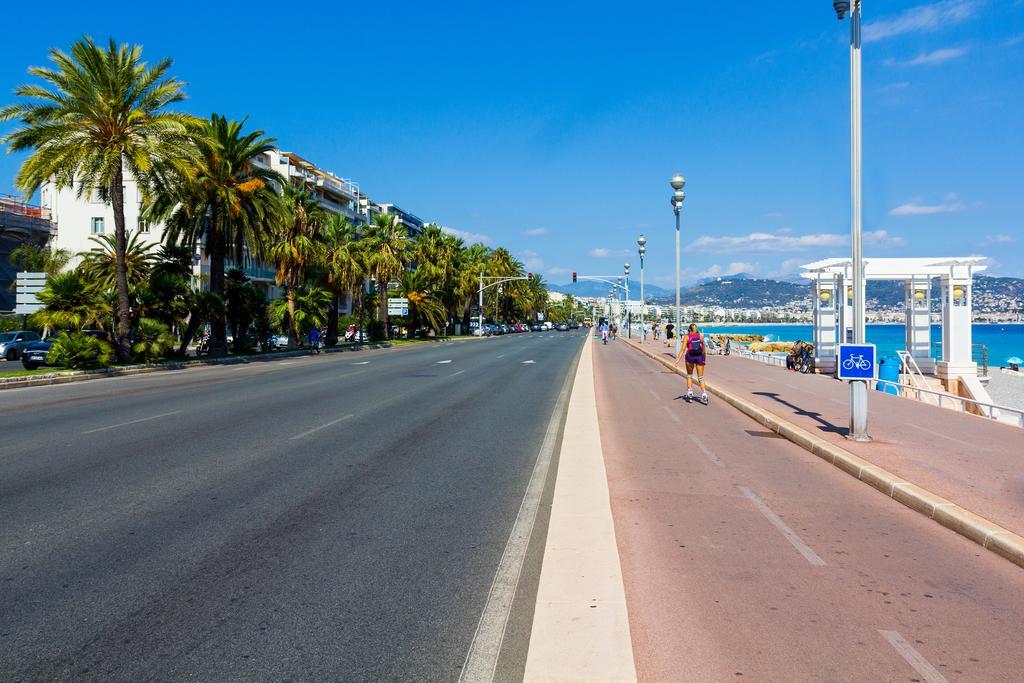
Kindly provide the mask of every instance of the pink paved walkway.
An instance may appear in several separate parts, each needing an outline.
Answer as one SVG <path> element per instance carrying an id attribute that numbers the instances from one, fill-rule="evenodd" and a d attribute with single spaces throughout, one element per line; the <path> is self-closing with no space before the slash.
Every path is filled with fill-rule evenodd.
<path id="1" fill-rule="evenodd" d="M 1007 425 L 875 391 L 869 394 L 869 433 L 875 440 L 870 443 L 855 443 L 844 438 L 848 425 L 848 385 L 822 375 L 803 375 L 753 360 L 732 356 L 708 356 L 708 382 L 736 394 L 810 432 L 835 443 L 862 458 L 1017 533 L 1024 536 L 1024 430 Z M 657 348 L 671 358 L 670 349 L 648 342 L 648 348 Z"/>

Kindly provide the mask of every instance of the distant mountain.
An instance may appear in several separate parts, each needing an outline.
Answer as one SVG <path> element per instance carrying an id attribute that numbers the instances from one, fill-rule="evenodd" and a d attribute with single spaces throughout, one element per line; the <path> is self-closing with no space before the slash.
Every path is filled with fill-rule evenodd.
<path id="1" fill-rule="evenodd" d="M 734 276 L 705 279 L 695 286 L 684 289 L 681 296 L 683 305 L 721 306 L 728 308 L 754 308 L 782 306 L 797 302 L 810 303 L 811 289 L 808 280 L 788 281 L 754 278 L 744 273 Z M 997 312 L 1018 311 L 1024 309 L 1024 279 L 978 275 L 974 280 L 974 307 L 977 312 Z M 877 309 L 899 307 L 904 304 L 904 283 L 900 281 L 869 281 L 867 287 L 868 309 Z M 647 297 L 660 304 L 674 304 L 673 291 L 660 288 L 648 288 L 652 295 Z M 938 300 L 941 294 L 939 284 L 935 279 L 932 292 L 933 306 L 938 307 Z M 608 292 L 606 287 L 594 296 L 600 296 Z"/>

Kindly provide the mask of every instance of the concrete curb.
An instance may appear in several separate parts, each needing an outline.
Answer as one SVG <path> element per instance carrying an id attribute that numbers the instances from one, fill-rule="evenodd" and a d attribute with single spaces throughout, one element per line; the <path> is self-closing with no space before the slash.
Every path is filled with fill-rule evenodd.
<path id="1" fill-rule="evenodd" d="M 144 364 L 102 369 L 73 371 L 58 371 L 36 375 L 0 378 L 0 390 L 61 384 L 115 377 L 128 376 L 214 365 L 233 365 L 259 361 L 263 362 L 296 357 L 314 355 L 310 350 L 296 350 L 274 353 L 185 361 L 173 361 L 157 364 Z M 445 343 L 479 338 L 466 336 L 466 338 L 429 340 L 408 344 L 395 345 L 387 342 L 323 349 L 323 353 L 328 354 L 390 348 L 414 348 L 420 344 Z"/>
<path id="2" fill-rule="evenodd" d="M 912 483 L 845 450 L 742 398 L 706 382 L 709 391 L 767 428 L 869 485 L 902 504 L 920 513 L 989 550 L 1024 568 L 1024 538 L 998 525 Z M 680 375 L 686 374 L 667 360 L 630 341 L 624 340 L 630 346 Z"/>

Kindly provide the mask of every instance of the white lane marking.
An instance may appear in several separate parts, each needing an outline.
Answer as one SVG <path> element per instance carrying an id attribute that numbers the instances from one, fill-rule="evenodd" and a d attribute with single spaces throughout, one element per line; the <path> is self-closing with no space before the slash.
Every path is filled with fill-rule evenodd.
<path id="1" fill-rule="evenodd" d="M 691 433 L 689 437 L 708 458 L 715 464 L 720 467 L 724 468 L 725 465 L 716 454 L 709 449 L 697 436 Z"/>
<path id="2" fill-rule="evenodd" d="M 352 365 L 365 365 L 370 363 L 370 361 L 364 361 L 360 362 L 353 362 Z"/>
<path id="3" fill-rule="evenodd" d="M 649 387 L 647 387 L 647 391 L 649 392 L 652 397 L 659 401 L 661 400 L 661 398 L 654 390 Z"/>
<path id="4" fill-rule="evenodd" d="M 928 683 L 948 683 L 946 678 L 936 669 L 914 648 L 896 631 L 888 630 L 878 630 L 879 634 L 883 636 L 905 660 Z"/>
<path id="5" fill-rule="evenodd" d="M 461 374 L 465 372 L 465 370 L 460 370 L 456 372 L 449 375 L 448 377 L 453 377 Z"/>
<path id="6" fill-rule="evenodd" d="M 906 423 L 910 426 L 929 434 L 972 449 L 972 450 L 990 452 L 990 450 L 981 446 L 958 439 L 912 423 Z"/>
<path id="7" fill-rule="evenodd" d="M 122 423 L 96 428 L 82 432 L 82 434 L 89 434 L 131 425 L 177 414 L 181 412 L 180 410 L 166 413 L 134 420 Z"/>
<path id="8" fill-rule="evenodd" d="M 747 486 L 738 486 L 739 490 L 749 499 L 750 499 L 763 515 L 793 546 L 809 563 L 815 566 L 825 566 L 825 562 L 791 529 L 752 491 Z"/>
<path id="9" fill-rule="evenodd" d="M 434 364 L 449 364 L 453 361 L 451 360 L 440 360 L 442 361 L 438 361 Z"/>
<path id="10" fill-rule="evenodd" d="M 306 431 L 290 438 L 293 440 L 300 439 L 304 437 L 354 417 L 354 414 L 348 414 L 319 426 Z"/>
<path id="11" fill-rule="evenodd" d="M 499 359 L 505 357 L 506 354 L 501 354 L 497 356 L 496 355 L 496 359 Z M 523 348 L 525 348 L 524 346 Z"/>
<path id="12" fill-rule="evenodd" d="M 527 361 L 523 361 L 522 364 L 533 364 L 536 362 L 532 360 L 525 360 Z"/>
<path id="13" fill-rule="evenodd" d="M 671 410 L 669 406 L 662 406 L 672 420 L 677 423 L 681 423 L 680 418 Z"/>
<path id="14" fill-rule="evenodd" d="M 493 580 L 459 678 L 459 682 L 493 681 L 514 597 L 517 590 L 520 576 L 554 452 L 558 445 L 558 434 L 562 417 L 566 412 L 576 373 L 569 371 L 566 377 L 550 418 L 529 482 Z"/>
<path id="15" fill-rule="evenodd" d="M 295 361 L 281 361 L 277 364 L 280 365 L 289 365 L 294 364 L 297 362 Z"/>

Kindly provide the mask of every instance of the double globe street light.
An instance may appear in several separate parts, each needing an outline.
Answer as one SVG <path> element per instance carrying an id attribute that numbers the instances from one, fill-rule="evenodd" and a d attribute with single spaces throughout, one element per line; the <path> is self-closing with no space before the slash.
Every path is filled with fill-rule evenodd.
<path id="1" fill-rule="evenodd" d="M 644 344 L 646 341 L 645 309 L 644 286 L 644 263 L 646 251 L 646 246 L 647 240 L 642 233 L 637 241 L 638 247 L 638 252 L 640 259 L 640 296 L 641 305 L 640 309 L 641 327 L 641 340 Z"/>
<path id="2" fill-rule="evenodd" d="M 627 336 L 631 339 L 631 331 L 632 323 L 629 290 L 629 277 L 630 265 L 628 262 L 624 264 L 625 298 L 626 311 L 625 313 L 627 329 Z"/>
<path id="3" fill-rule="evenodd" d="M 674 318 L 675 324 L 675 354 L 678 359 L 680 351 L 680 271 L 680 218 L 681 210 L 685 196 L 683 189 L 686 183 L 684 176 L 680 173 L 676 173 L 670 180 L 670 184 L 674 191 L 671 201 L 675 216 L 675 252 L 676 262 L 675 285 L 675 314 Z"/>

